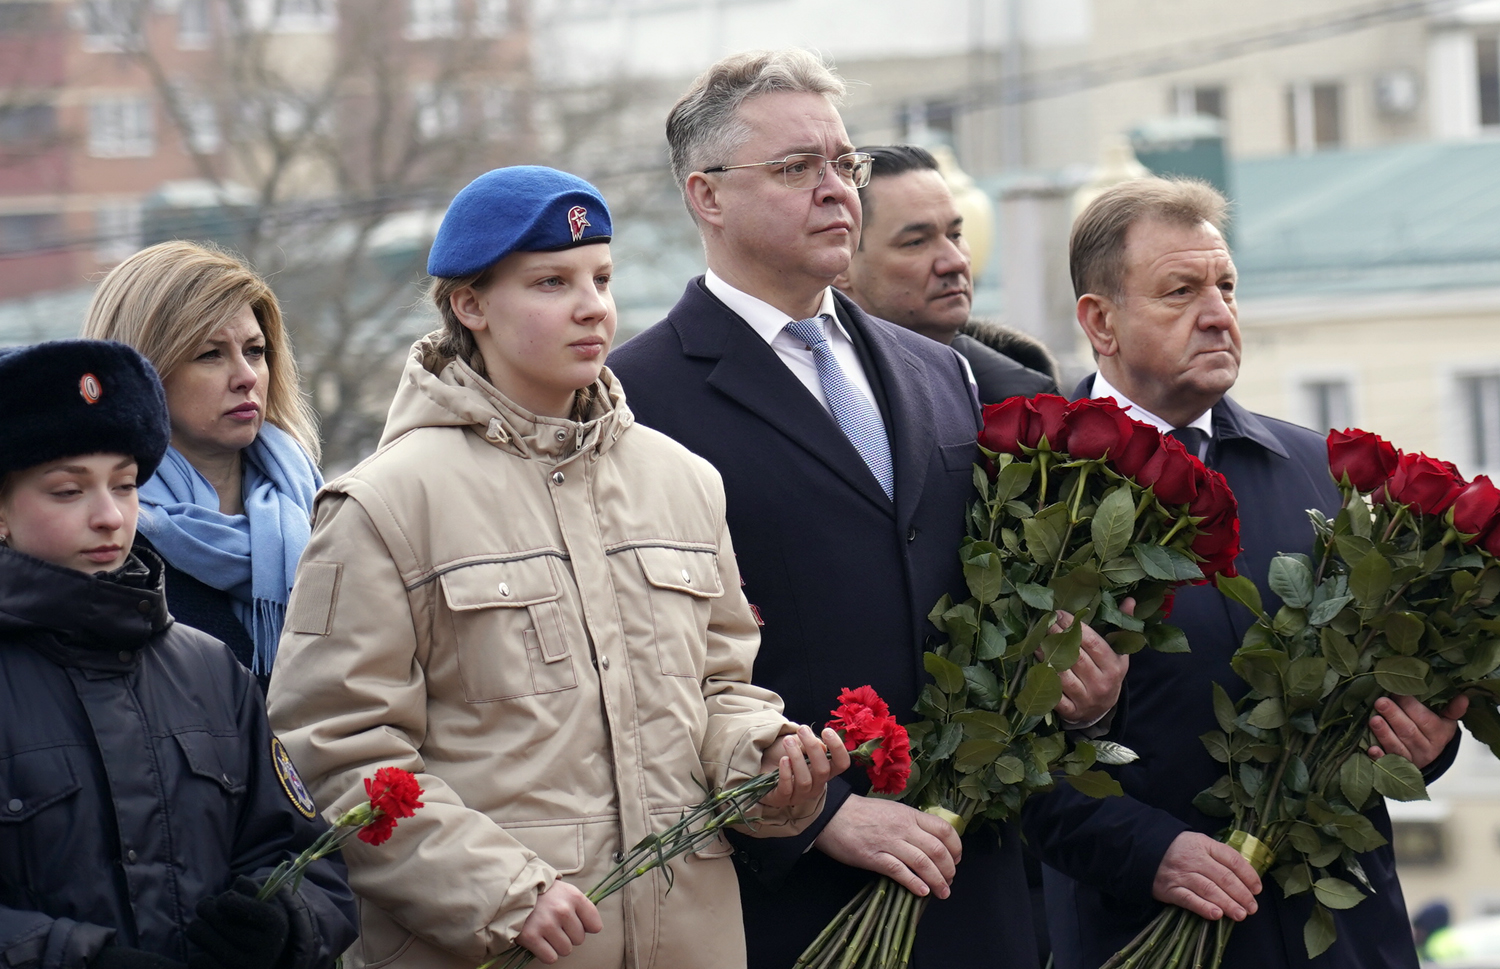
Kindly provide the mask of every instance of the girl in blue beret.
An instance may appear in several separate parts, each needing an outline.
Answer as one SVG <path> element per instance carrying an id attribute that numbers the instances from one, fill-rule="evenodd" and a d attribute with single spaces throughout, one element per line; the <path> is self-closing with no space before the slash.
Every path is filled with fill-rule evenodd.
<path id="1" fill-rule="evenodd" d="M 61 341 L 0 351 L 0 964 L 14 969 L 329 969 L 355 936 L 355 905 L 336 859 L 315 862 L 297 890 L 284 888 L 264 902 L 254 897 L 277 865 L 296 857 L 326 830 L 268 728 L 260 687 L 223 644 L 174 620 L 166 605 L 163 561 L 146 547 L 135 545 L 139 487 L 152 477 L 168 448 L 169 424 L 164 392 L 147 360 L 122 343 Z"/>
<path id="2" fill-rule="evenodd" d="M 733 969 L 746 963 L 737 882 L 726 841 L 674 862 L 674 889 L 656 871 L 596 906 L 585 896 L 627 848 L 672 824 L 711 788 L 779 769 L 781 785 L 761 803 L 756 836 L 799 833 L 819 812 L 828 778 L 849 765 L 838 735 L 788 723 L 776 695 L 749 683 L 759 641 L 757 619 L 744 597 L 725 521 L 723 484 L 710 464 L 632 418 L 623 390 L 604 364 L 616 331 L 608 209 L 593 185 L 551 168 L 521 167 L 488 172 L 458 194 L 443 220 L 428 263 L 441 328 L 412 347 L 377 454 L 323 490 L 293 592 L 269 698 L 272 720 L 325 813 L 342 811 L 363 798 L 362 780 L 389 763 L 418 773 L 427 806 L 377 849 L 356 843 L 345 851 L 363 919 L 356 960 L 395 969 L 468 969 L 521 945 L 545 963 L 584 968 Z"/>

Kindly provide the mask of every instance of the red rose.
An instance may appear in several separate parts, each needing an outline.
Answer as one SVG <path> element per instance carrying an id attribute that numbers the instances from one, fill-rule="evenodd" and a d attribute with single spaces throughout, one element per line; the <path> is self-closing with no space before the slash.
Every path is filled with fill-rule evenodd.
<path id="1" fill-rule="evenodd" d="M 1461 479 L 1456 480 L 1454 474 L 1445 463 L 1421 454 L 1401 454 L 1395 471 L 1386 486 L 1391 500 L 1410 506 L 1422 514 L 1435 515 L 1447 511 L 1463 488 Z"/>
<path id="2" fill-rule="evenodd" d="M 1198 565 L 1207 580 L 1211 580 L 1218 573 L 1232 578 L 1237 574 L 1233 563 L 1241 551 L 1239 527 L 1240 523 L 1236 512 L 1232 510 L 1216 518 L 1207 520 L 1198 526 L 1204 531 L 1193 542 L 1192 551 L 1203 559 Z"/>
<path id="3" fill-rule="evenodd" d="M 1049 394 L 1041 394 L 1031 398 L 1031 404 L 1039 418 L 1040 435 L 1046 439 L 1051 450 L 1055 452 L 1069 452 L 1068 437 L 1064 422 L 1070 406 L 1065 397 Z"/>
<path id="4" fill-rule="evenodd" d="M 1111 398 L 1080 399 L 1070 405 L 1063 419 L 1063 433 L 1067 442 L 1067 451 L 1074 459 L 1099 459 L 1119 453 L 1125 443 L 1132 439 L 1135 424 Z"/>
<path id="5" fill-rule="evenodd" d="M 1198 472 L 1194 465 L 1201 467 L 1201 462 L 1188 454 L 1180 442 L 1169 436 L 1163 436 L 1158 449 L 1134 477 L 1141 486 L 1154 488 L 1155 496 L 1165 504 L 1185 504 L 1191 502 L 1197 494 L 1196 481 Z"/>
<path id="6" fill-rule="evenodd" d="M 1023 447 L 1035 447 L 1040 437 L 1040 420 L 1029 400 L 1022 397 L 1011 397 L 999 404 L 989 405 L 983 409 L 983 425 L 977 442 L 991 452 L 1021 455 Z"/>
<path id="7" fill-rule="evenodd" d="M 1132 419 L 1130 421 L 1132 428 L 1131 436 L 1110 457 L 1111 463 L 1120 475 L 1135 478 L 1141 469 L 1160 448 L 1161 434 L 1155 427 Z"/>
<path id="8" fill-rule="evenodd" d="M 1479 475 L 1458 494 L 1452 506 L 1453 526 L 1461 533 L 1477 537 L 1489 527 L 1500 507 L 1500 492 L 1487 476 Z"/>
<path id="9" fill-rule="evenodd" d="M 1197 479 L 1198 491 L 1189 507 L 1189 512 L 1192 516 L 1208 519 L 1226 514 L 1237 515 L 1237 502 L 1223 475 L 1206 467 L 1202 478 Z"/>
<path id="10" fill-rule="evenodd" d="M 844 737 L 847 750 L 851 751 L 872 739 L 882 736 L 885 722 L 892 720 L 888 706 L 870 685 L 865 685 L 852 690 L 845 688 L 839 696 L 839 705 L 833 712 L 833 718 L 826 725 Z"/>
<path id="11" fill-rule="evenodd" d="M 1364 494 L 1372 491 L 1391 476 L 1398 464 L 1398 453 L 1392 445 L 1375 434 L 1356 429 L 1330 431 L 1327 441 L 1330 470 L 1335 480 L 1341 482 L 1346 474 L 1352 486 Z"/>
<path id="12" fill-rule="evenodd" d="M 1500 558 L 1500 520 L 1497 520 L 1478 543 L 1480 547 L 1491 555 Z"/>
<path id="13" fill-rule="evenodd" d="M 911 762 L 909 738 L 905 727 L 896 723 L 894 719 L 888 719 L 883 722 L 882 743 L 871 753 L 871 765 L 866 769 L 874 792 L 889 794 L 897 794 L 904 790 L 910 773 Z"/>

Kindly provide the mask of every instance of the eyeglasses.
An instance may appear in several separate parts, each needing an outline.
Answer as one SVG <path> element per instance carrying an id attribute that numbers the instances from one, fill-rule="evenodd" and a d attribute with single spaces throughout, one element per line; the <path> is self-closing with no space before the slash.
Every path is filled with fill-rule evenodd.
<path id="1" fill-rule="evenodd" d="M 861 152 L 850 152 L 831 160 L 817 153 L 801 153 L 789 155 L 782 159 L 754 163 L 715 166 L 701 170 L 706 174 L 755 167 L 767 167 L 780 166 L 783 180 L 787 187 L 796 190 L 810 189 L 822 184 L 826 168 L 831 163 L 840 179 L 855 189 L 861 189 L 867 186 L 870 180 L 874 156 Z"/>

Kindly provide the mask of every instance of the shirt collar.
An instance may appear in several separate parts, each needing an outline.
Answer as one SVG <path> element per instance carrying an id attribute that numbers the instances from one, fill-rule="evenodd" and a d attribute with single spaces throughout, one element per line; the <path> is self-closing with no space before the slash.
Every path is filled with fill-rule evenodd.
<path id="1" fill-rule="evenodd" d="M 797 322 L 775 307 L 756 297 L 741 291 L 726 282 L 711 269 L 706 270 L 704 282 L 707 290 L 743 319 L 768 343 L 774 340 L 790 322 Z M 839 319 L 836 302 L 831 287 L 825 287 L 818 314 L 827 316 L 832 322 L 834 331 L 847 340 L 851 339 Z"/>
<path id="2" fill-rule="evenodd" d="M 1153 426 L 1164 434 L 1171 432 L 1175 426 L 1133 402 L 1107 381 L 1101 371 L 1095 374 L 1091 395 L 1095 398 L 1108 397 L 1113 398 L 1126 412 L 1128 416 Z M 1214 436 L 1212 413 L 1210 408 L 1187 426 L 1201 430 L 1211 438 Z"/>

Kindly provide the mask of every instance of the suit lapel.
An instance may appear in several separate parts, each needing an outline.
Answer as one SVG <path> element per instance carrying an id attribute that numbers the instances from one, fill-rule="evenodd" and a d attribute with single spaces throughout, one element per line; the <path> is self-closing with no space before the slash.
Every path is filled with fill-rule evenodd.
<path id="1" fill-rule="evenodd" d="M 875 321 L 840 293 L 835 293 L 844 323 L 862 337 L 868 350 L 868 358 L 876 369 L 886 402 L 895 476 L 896 521 L 903 528 L 909 523 L 920 500 L 932 453 L 935 447 L 933 402 L 921 362 L 899 343 L 883 321 Z"/>
<path id="2" fill-rule="evenodd" d="M 892 504 L 856 449 L 830 415 L 770 347 L 749 325 L 702 288 L 700 278 L 690 283 L 683 299 L 670 316 L 688 355 L 719 360 L 708 376 L 707 383 L 746 408 L 816 459 L 861 494 L 889 512 Z"/>

